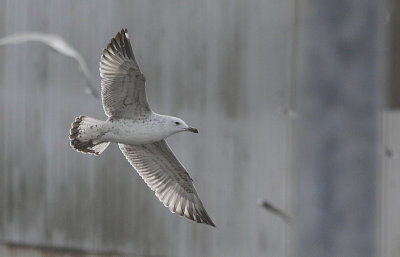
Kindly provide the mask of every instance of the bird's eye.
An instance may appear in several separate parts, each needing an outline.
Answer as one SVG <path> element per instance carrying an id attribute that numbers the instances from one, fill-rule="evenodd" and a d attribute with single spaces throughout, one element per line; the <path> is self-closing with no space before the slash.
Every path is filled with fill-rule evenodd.
<path id="1" fill-rule="evenodd" d="M 176 125 L 180 125 L 180 122 L 175 122 Z"/>

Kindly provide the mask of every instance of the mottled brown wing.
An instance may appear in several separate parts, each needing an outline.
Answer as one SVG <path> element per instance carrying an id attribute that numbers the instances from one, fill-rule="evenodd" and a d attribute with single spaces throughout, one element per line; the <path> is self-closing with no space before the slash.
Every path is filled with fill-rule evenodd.
<path id="1" fill-rule="evenodd" d="M 134 56 L 126 29 L 118 33 L 111 41 L 103 52 L 100 63 L 100 75 L 102 79 L 101 83 L 103 108 L 107 116 L 111 117 L 126 118 L 134 119 L 140 117 L 146 116 L 150 114 L 151 110 L 148 104 L 145 89 L 145 78 L 138 66 Z"/>
<path id="2" fill-rule="evenodd" d="M 196 191 L 191 178 L 181 163 L 177 159 L 165 141 L 165 140 L 153 143 L 142 145 L 130 145 L 118 144 L 121 150 L 129 162 L 137 171 L 147 184 L 155 193 L 161 202 L 171 211 L 199 223 L 204 223 L 215 226 L 206 211 Z"/>

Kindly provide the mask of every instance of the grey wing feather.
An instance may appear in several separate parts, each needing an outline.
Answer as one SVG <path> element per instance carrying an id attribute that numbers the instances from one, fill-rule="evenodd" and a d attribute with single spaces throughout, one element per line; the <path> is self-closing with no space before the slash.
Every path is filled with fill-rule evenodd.
<path id="1" fill-rule="evenodd" d="M 145 89 L 145 78 L 138 66 L 133 53 L 126 28 L 115 36 L 103 51 L 100 63 L 100 73 L 101 79 L 103 108 L 107 116 L 111 117 L 128 118 L 133 119 L 146 116 L 152 113 L 148 104 Z"/>
<path id="2" fill-rule="evenodd" d="M 155 193 L 161 202 L 171 211 L 199 223 L 203 223 L 215 226 L 205 209 L 196 191 L 191 178 L 181 163 L 177 159 L 165 141 L 165 140 L 153 143 L 142 145 L 130 145 L 118 144 L 121 150 L 129 162 L 137 171 L 147 184 Z"/>

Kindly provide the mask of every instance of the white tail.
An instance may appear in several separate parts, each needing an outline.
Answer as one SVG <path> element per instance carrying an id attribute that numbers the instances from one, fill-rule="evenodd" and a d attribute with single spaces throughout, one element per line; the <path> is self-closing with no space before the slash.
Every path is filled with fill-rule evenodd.
<path id="1" fill-rule="evenodd" d="M 70 143 L 72 147 L 78 151 L 82 152 L 87 153 L 98 155 L 100 154 L 106 149 L 110 142 L 104 142 L 99 140 L 102 135 L 102 127 L 103 121 L 98 120 L 90 117 L 84 116 L 78 116 L 72 124 L 72 127 L 70 131 Z"/>

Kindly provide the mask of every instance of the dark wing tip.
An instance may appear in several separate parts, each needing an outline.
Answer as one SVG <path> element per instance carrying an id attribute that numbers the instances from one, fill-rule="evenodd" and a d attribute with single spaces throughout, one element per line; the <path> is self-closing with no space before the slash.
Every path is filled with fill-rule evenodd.
<path id="1" fill-rule="evenodd" d="M 216 228 L 216 226 L 210 218 L 208 222 L 209 223 L 205 223 L 211 226 Z"/>
<path id="2" fill-rule="evenodd" d="M 123 28 L 120 32 L 117 33 L 115 37 L 111 40 L 110 46 L 112 47 L 112 46 L 120 48 L 119 51 L 122 55 L 126 56 L 134 62 L 135 68 L 139 69 L 139 67 L 135 58 L 134 55 L 131 44 L 127 29 Z"/>
<path id="3" fill-rule="evenodd" d="M 196 223 L 201 223 L 209 225 L 213 227 L 217 227 L 211 219 L 201 202 L 200 200 L 200 208 L 195 208 L 195 212 L 188 216 L 189 215 L 184 214 L 185 217 L 189 219 L 198 222 Z"/>
<path id="4" fill-rule="evenodd" d="M 209 225 L 213 227 L 217 227 L 216 226 L 211 219 L 205 210 L 204 211 L 204 212 L 202 216 L 203 216 L 203 221 L 201 222 Z"/>
<path id="5" fill-rule="evenodd" d="M 117 67 L 121 67 L 121 61 L 125 61 L 132 62 L 128 66 L 140 71 L 138 65 L 134 56 L 132 48 L 128 34 L 128 30 L 123 28 L 121 31 L 117 32 L 115 36 L 110 41 L 105 49 L 103 49 L 100 62 L 100 73 L 102 73 L 102 69 L 108 69 Z"/>
<path id="6" fill-rule="evenodd" d="M 121 32 L 119 32 L 124 40 L 125 38 L 128 40 L 129 40 L 129 36 L 128 31 L 125 27 L 125 29 L 122 29 Z"/>
<path id="7" fill-rule="evenodd" d="M 187 215 L 183 212 L 173 212 L 188 219 L 194 221 L 198 223 L 203 224 L 209 225 L 213 227 L 217 227 L 216 226 L 209 216 L 205 210 L 206 209 L 200 209 L 202 210 L 198 210 L 194 213 L 189 213 L 191 214 Z"/>

